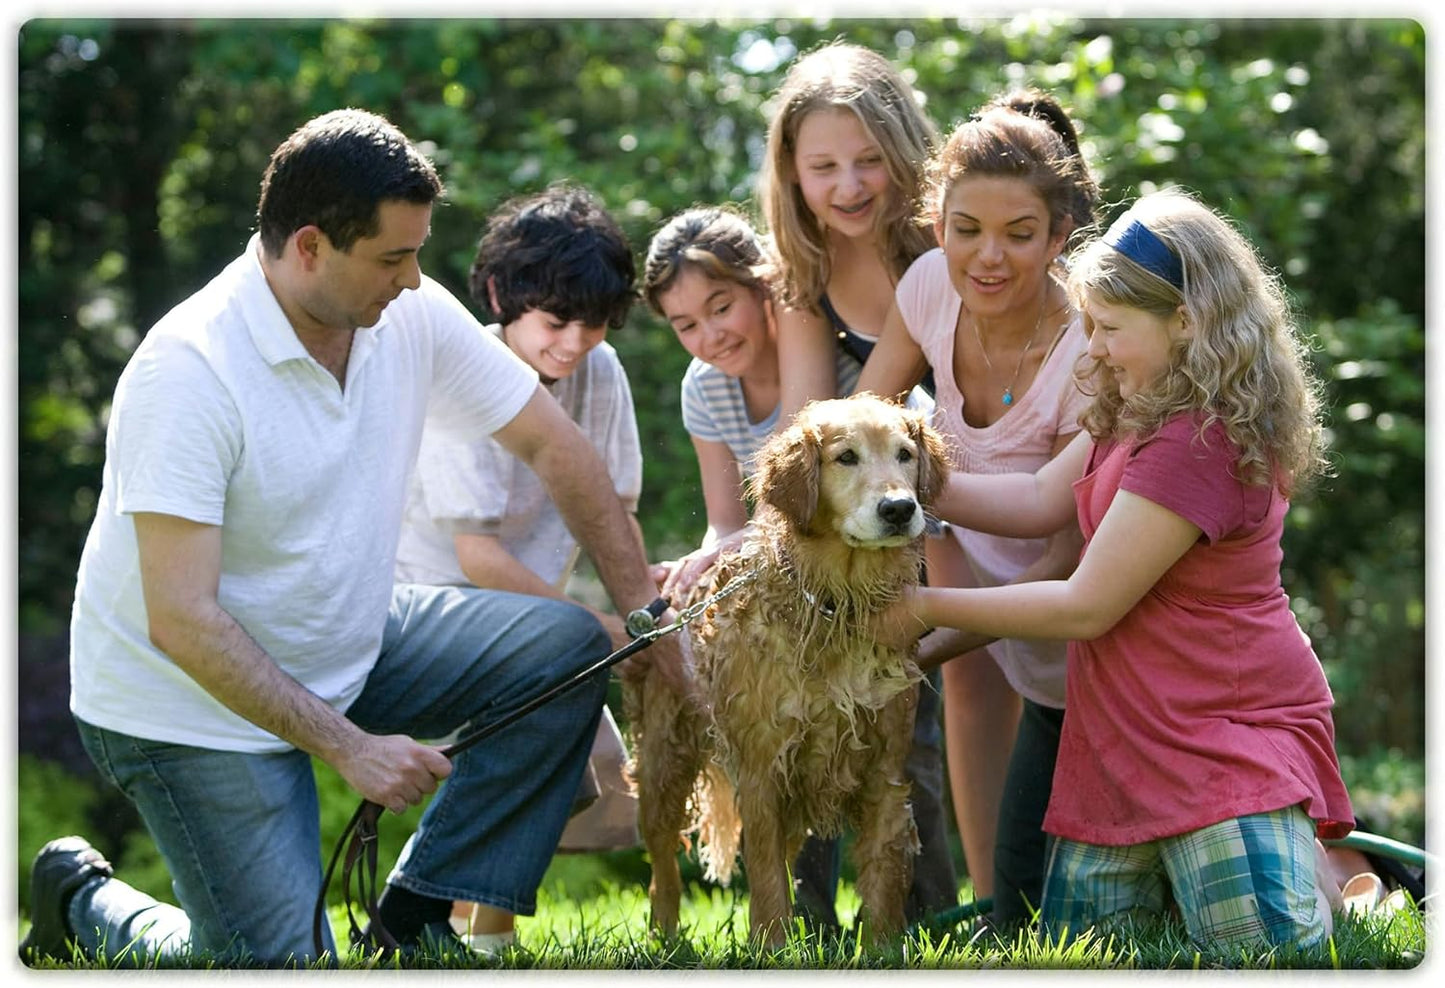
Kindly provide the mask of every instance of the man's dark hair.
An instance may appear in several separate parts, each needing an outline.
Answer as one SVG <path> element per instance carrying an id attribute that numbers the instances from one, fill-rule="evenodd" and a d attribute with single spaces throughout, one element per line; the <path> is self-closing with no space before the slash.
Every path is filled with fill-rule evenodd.
<path id="1" fill-rule="evenodd" d="M 257 220 L 262 244 L 269 256 L 280 257 L 288 237 L 303 226 L 316 225 L 339 251 L 348 251 L 358 239 L 376 235 L 379 230 L 378 206 L 389 199 L 427 205 L 442 196 L 444 188 L 431 162 L 392 124 L 381 116 L 358 109 L 341 109 L 313 118 L 290 135 L 273 153 L 261 183 Z"/>
<path id="2" fill-rule="evenodd" d="M 473 299 L 505 325 L 515 321 L 528 310 L 539 309 L 561 320 L 619 329 L 635 299 L 635 263 L 621 228 L 589 191 L 563 183 L 531 196 L 509 200 L 491 217 L 480 240 L 468 284 Z M 489 278 L 495 288 L 497 306 L 493 307 L 488 289 Z"/>

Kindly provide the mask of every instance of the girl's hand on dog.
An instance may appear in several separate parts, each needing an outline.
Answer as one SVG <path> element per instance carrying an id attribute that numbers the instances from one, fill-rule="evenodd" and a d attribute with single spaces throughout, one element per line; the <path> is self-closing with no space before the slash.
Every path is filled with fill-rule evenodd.
<path id="1" fill-rule="evenodd" d="M 738 530 L 702 546 L 677 560 L 658 564 L 653 567 L 653 578 L 659 584 L 659 595 L 671 601 L 686 601 L 693 593 L 699 581 L 708 571 L 722 554 L 733 551 L 741 545 L 749 530 L 745 525 Z"/>
<path id="2" fill-rule="evenodd" d="M 906 650 L 912 648 L 921 636 L 929 631 L 930 627 L 919 614 L 921 602 L 919 594 L 920 588 L 906 588 L 901 598 L 873 618 L 874 639 L 890 647 Z"/>
<path id="3" fill-rule="evenodd" d="M 659 564 L 654 567 L 653 574 L 658 583 L 660 596 L 670 600 L 680 600 L 688 598 L 697 582 L 719 557 L 720 543 L 698 549 L 676 560 Z"/>

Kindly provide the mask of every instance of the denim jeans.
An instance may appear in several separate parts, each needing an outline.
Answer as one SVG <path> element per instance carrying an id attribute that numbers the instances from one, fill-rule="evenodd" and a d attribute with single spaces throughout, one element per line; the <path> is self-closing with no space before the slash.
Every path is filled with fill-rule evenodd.
<path id="1" fill-rule="evenodd" d="M 114 879 L 89 886 L 72 899 L 68 919 L 82 947 L 114 955 L 128 943 L 137 954 L 160 958 L 192 948 L 275 967 L 313 956 L 312 915 L 323 875 L 318 803 L 310 755 L 299 751 L 260 754 L 229 752 L 148 741 L 78 722 L 83 742 L 100 770 L 136 804 L 172 876 L 179 911 Z M 496 720 L 607 655 L 610 641 L 595 618 L 573 604 L 494 591 L 404 585 L 396 587 L 377 663 L 347 717 L 367 732 L 437 739 Z M 387 882 L 433 897 L 479 901 L 524 915 L 535 911 L 535 894 L 568 816 L 605 698 L 607 675 L 599 672 L 454 758 L 453 772 L 431 800 Z M 322 924 L 327 949 L 335 942 Z"/>

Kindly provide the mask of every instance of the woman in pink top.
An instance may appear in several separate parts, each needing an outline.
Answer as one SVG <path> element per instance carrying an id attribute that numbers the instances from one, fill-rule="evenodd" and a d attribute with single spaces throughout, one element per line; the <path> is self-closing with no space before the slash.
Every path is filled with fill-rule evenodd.
<path id="1" fill-rule="evenodd" d="M 892 311 L 858 388 L 891 395 L 907 389 L 931 368 L 936 386 L 935 424 L 950 440 L 955 468 L 978 473 L 1034 472 L 1079 433 L 1078 419 L 1087 401 L 1076 385 L 1073 372 L 1087 345 L 1078 316 L 1068 301 L 1058 260 L 1074 232 L 1093 223 L 1097 189 L 1079 153 L 1076 132 L 1058 102 L 1041 92 L 1027 91 L 998 98 L 955 130 L 931 164 L 927 206 L 940 247 L 916 259 L 899 283 Z M 1040 902 L 1045 858 L 1044 820 L 1065 701 L 1065 645 L 1026 637 L 1001 640 L 943 667 L 947 751 L 955 813 L 977 898 L 992 896 L 994 925 L 1005 929 L 1028 921 Z M 1067 575 L 1078 559 L 1079 533 L 1072 523 L 1054 539 L 1000 537 L 961 528 L 929 546 L 930 583 L 951 586 L 988 586 Z M 920 658 L 928 666 L 962 653 L 964 640 L 938 632 L 926 640 Z"/>
<path id="2" fill-rule="evenodd" d="M 1041 920 L 1050 930 L 1078 932 L 1129 909 L 1163 910 L 1172 898 L 1197 944 L 1225 948 L 1320 941 L 1332 924 L 1316 880 L 1314 839 L 1344 836 L 1354 824 L 1334 749 L 1331 689 L 1280 585 L 1281 537 L 1289 497 L 1323 468 L 1318 399 L 1282 288 L 1231 224 L 1181 191 L 1147 195 L 1071 263 L 1070 290 L 1084 313 L 1092 367 L 1084 385 L 1095 396 L 1082 421 L 1086 432 L 1036 474 L 953 476 L 941 510 L 961 523 L 1018 537 L 1049 531 L 1076 514 L 1086 541 L 1079 565 L 1069 579 L 978 589 L 922 589 L 899 606 L 899 619 L 1005 637 L 1025 633 L 1069 641 L 1067 708 L 1046 828 L 1053 836 Z"/>

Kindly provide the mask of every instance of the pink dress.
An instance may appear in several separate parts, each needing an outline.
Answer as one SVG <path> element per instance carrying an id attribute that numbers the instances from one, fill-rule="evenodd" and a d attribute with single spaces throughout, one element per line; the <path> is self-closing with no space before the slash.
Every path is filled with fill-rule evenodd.
<path id="1" fill-rule="evenodd" d="M 1030 387 L 1000 419 L 987 427 L 973 427 L 963 419 L 964 399 L 954 378 L 954 338 L 962 302 L 948 275 L 946 259 L 940 248 L 921 254 L 901 279 L 895 296 L 910 335 L 924 353 L 936 381 L 934 424 L 948 439 L 954 469 L 983 474 L 1034 472 L 1050 459 L 1056 441 L 1079 432 L 1078 417 L 1088 400 L 1074 383 L 1073 368 L 1088 346 L 1079 321 L 1072 323 L 1053 346 Z M 1064 642 L 1036 638 L 998 641 L 987 647 L 1013 688 L 1028 700 L 1056 709 L 1064 706 L 1066 655 Z M 1010 583 L 1043 554 L 1047 540 L 1005 538 L 954 527 L 953 531 L 968 559 L 979 587 Z"/>
<path id="2" fill-rule="evenodd" d="M 1096 446 L 1074 491 L 1086 547 L 1120 488 L 1157 503 L 1200 527 L 1202 536 L 1123 619 L 1096 640 L 1069 644 L 1067 710 L 1044 830 L 1071 839 L 1101 845 L 1131 845 L 1185 833 L 1228 819 L 1302 805 L 1323 837 L 1339 837 L 1353 828 L 1353 815 L 1335 753 L 1331 690 L 1310 644 L 1297 623 L 1280 582 L 1281 538 L 1288 503 L 1274 488 L 1243 484 L 1233 475 L 1239 452 L 1218 422 L 1199 441 L 1195 416 L 1180 416 L 1167 423 L 1156 437 L 1140 444 L 1112 443 Z"/>

